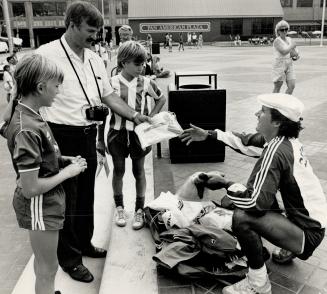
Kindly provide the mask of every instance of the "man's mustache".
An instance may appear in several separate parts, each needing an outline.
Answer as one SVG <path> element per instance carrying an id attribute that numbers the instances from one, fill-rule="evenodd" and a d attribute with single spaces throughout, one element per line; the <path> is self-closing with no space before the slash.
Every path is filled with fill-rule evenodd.
<path id="1" fill-rule="evenodd" d="M 95 42 L 96 40 L 92 38 L 88 38 L 87 41 L 88 42 Z"/>

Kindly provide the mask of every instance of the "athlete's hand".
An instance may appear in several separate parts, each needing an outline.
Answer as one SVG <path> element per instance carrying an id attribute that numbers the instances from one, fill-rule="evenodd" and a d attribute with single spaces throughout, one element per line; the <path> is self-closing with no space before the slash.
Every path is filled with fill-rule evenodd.
<path id="1" fill-rule="evenodd" d="M 180 138 L 182 142 L 186 142 L 186 145 L 189 145 L 191 142 L 196 141 L 203 141 L 207 139 L 208 135 L 208 131 L 205 130 L 192 124 L 190 124 L 191 128 L 184 130 L 184 132 L 178 137 Z"/>

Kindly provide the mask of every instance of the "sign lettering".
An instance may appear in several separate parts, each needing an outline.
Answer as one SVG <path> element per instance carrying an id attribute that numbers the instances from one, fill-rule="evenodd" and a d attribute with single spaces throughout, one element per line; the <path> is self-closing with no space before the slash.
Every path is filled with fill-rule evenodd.
<path id="1" fill-rule="evenodd" d="M 140 32 L 143 33 L 153 33 L 172 32 L 195 32 L 193 31 L 200 32 L 209 32 L 211 31 L 210 22 L 195 22 L 193 23 L 141 23 L 140 26 Z"/>

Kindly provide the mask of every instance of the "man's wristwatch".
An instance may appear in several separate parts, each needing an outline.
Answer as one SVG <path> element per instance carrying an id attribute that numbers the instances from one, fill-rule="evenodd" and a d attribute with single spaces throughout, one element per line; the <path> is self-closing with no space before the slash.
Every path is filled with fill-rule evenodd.
<path id="1" fill-rule="evenodd" d="M 207 138 L 213 140 L 217 140 L 217 132 L 213 130 L 208 130 L 208 134 Z"/>

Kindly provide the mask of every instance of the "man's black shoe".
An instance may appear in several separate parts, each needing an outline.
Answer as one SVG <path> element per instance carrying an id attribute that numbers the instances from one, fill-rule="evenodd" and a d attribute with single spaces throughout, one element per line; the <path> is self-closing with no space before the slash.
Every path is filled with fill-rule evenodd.
<path id="1" fill-rule="evenodd" d="M 108 252 L 104 249 L 93 246 L 87 249 L 82 251 L 82 253 L 85 257 L 86 256 L 94 258 L 102 258 L 106 257 L 107 253 Z"/>
<path id="2" fill-rule="evenodd" d="M 69 274 L 72 279 L 82 282 L 89 283 L 93 281 L 94 279 L 93 275 L 91 273 L 83 264 L 76 265 L 78 266 L 67 268 L 63 268 L 63 270 Z"/>

